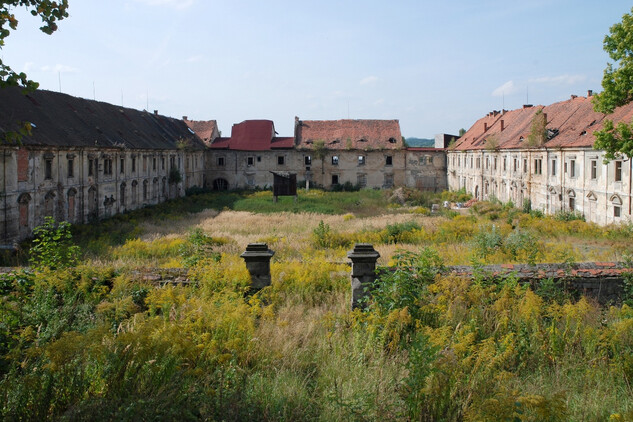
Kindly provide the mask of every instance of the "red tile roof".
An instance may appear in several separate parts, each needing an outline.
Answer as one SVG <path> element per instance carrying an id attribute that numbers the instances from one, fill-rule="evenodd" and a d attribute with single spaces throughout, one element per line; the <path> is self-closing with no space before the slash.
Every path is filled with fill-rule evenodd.
<path id="1" fill-rule="evenodd" d="M 205 142 L 206 145 L 211 145 L 214 139 L 218 137 L 219 133 L 216 120 L 201 121 L 189 120 L 184 116 L 183 120 L 188 127 L 195 132 L 196 135 Z"/>
<path id="2" fill-rule="evenodd" d="M 294 145 L 294 138 L 286 138 L 288 137 L 277 138 L 273 122 L 269 120 L 247 120 L 232 126 L 231 138 L 216 138 L 210 146 L 214 149 L 226 149 L 248 151 L 261 151 L 279 148 L 292 148 Z"/>
<path id="3" fill-rule="evenodd" d="M 297 146 L 311 149 L 316 141 L 324 141 L 327 149 L 357 149 L 361 150 L 372 149 L 395 149 L 403 147 L 401 132 L 398 120 L 352 120 L 348 119 L 324 121 L 314 120 L 296 120 L 296 128 Z"/>
<path id="4" fill-rule="evenodd" d="M 550 139 L 544 143 L 543 147 L 591 147 L 595 141 L 594 132 L 602 128 L 602 123 L 606 116 L 616 122 L 623 121 L 630 123 L 633 118 L 633 103 L 617 108 L 614 113 L 608 116 L 594 111 L 590 97 L 579 97 L 573 96 L 568 100 L 559 102 L 546 106 L 525 106 L 521 109 L 501 112 L 495 111 L 488 114 L 476 122 L 456 143 L 454 150 L 486 149 L 486 140 L 496 138 L 499 148 L 506 149 L 528 148 L 527 141 L 531 130 L 532 120 L 537 111 L 541 109 L 547 118 L 547 127 L 550 131 Z"/>

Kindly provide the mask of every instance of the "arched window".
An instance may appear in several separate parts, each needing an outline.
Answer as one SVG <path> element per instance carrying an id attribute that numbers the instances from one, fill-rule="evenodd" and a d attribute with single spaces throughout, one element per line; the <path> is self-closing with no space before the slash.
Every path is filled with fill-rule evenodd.
<path id="1" fill-rule="evenodd" d="M 613 217 L 616 218 L 621 218 L 622 200 L 619 195 L 616 194 L 611 196 L 610 200 L 612 204 L 613 208 Z"/>
<path id="2" fill-rule="evenodd" d="M 119 199 L 121 206 L 125 206 L 126 202 L 126 184 L 124 181 L 122 184 L 121 182 L 120 188 Z"/>
<path id="3" fill-rule="evenodd" d="M 70 188 L 67 193 L 68 213 L 68 222 L 73 223 L 75 223 L 75 216 L 76 198 L 77 190 L 74 188 Z"/>
<path id="4" fill-rule="evenodd" d="M 29 227 L 29 208 L 31 197 L 28 193 L 24 193 L 19 196 L 17 201 L 19 205 L 19 223 L 20 227 Z"/>
<path id="5" fill-rule="evenodd" d="M 49 217 L 54 217 L 55 205 L 55 192 L 51 190 L 45 195 L 44 202 L 44 216 Z"/>

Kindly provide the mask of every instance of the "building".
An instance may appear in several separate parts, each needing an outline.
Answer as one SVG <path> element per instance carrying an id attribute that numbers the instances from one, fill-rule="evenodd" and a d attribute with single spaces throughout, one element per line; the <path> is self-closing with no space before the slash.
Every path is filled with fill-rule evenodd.
<path id="1" fill-rule="evenodd" d="M 41 224 L 46 216 L 75 223 L 82 223 L 160 202 L 183 195 L 186 189 L 205 185 L 205 144 L 184 121 L 145 111 L 140 111 L 54 92 L 39 90 L 24 95 L 19 88 L 0 89 L 0 132 L 5 135 L 29 128 L 17 143 L 4 143 L 0 184 L 2 188 L 1 231 L 4 245 L 31 236 L 33 228 Z"/>
<path id="2" fill-rule="evenodd" d="M 567 100 L 547 106 L 536 106 L 526 105 L 520 109 L 509 111 L 493 111 L 477 121 L 454 145 L 447 149 L 448 184 L 451 190 L 463 189 L 482 200 L 496 198 L 504 202 L 511 201 L 518 206 L 529 203 L 532 209 L 538 209 L 550 215 L 561 211 L 582 213 L 587 220 L 603 225 L 631 220 L 631 160 L 623 158 L 604 163 L 604 152 L 593 149 L 595 130 L 601 130 L 605 116 L 616 122 L 631 122 L 633 115 L 633 103 L 619 108 L 609 117 L 594 111 L 589 90 L 587 97 L 572 96 Z"/>

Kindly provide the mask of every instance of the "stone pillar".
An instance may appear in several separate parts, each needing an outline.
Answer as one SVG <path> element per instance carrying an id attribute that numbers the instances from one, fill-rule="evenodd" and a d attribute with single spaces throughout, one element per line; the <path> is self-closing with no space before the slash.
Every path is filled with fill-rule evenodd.
<path id="1" fill-rule="evenodd" d="M 246 265 L 251 277 L 251 293 L 255 293 L 265 287 L 271 285 L 270 261 L 275 252 L 269 249 L 266 243 L 249 243 L 245 252 L 240 255 L 245 261 Z"/>
<path id="2" fill-rule="evenodd" d="M 352 310 L 360 306 L 359 301 L 368 295 L 371 288 L 377 277 L 375 272 L 377 260 L 381 255 L 375 250 L 371 244 L 363 243 L 355 244 L 354 250 L 348 252 L 348 258 L 352 261 L 351 282 L 351 302 Z"/>

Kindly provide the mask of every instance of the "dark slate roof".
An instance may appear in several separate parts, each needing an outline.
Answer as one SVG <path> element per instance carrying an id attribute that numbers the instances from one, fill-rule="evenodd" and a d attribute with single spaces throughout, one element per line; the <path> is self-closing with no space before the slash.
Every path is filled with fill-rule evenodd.
<path id="1" fill-rule="evenodd" d="M 274 149 L 279 149 L 292 148 L 294 145 L 294 138 L 290 137 L 276 137 L 273 121 L 267 120 L 247 120 L 232 126 L 231 138 L 219 137 L 215 139 L 211 145 L 211 149 L 225 149 L 247 151 L 262 151 Z"/>
<path id="2" fill-rule="evenodd" d="M 28 122 L 32 124 L 31 134 L 22 138 L 23 145 L 42 146 L 60 146 L 79 147 L 83 146 L 116 147 L 123 147 L 135 149 L 176 149 L 180 141 L 186 141 L 189 148 L 204 149 L 204 144 L 182 120 L 151 113 L 49 91 L 39 90 L 24 95 L 19 88 L 0 88 L 0 132 L 15 130 L 18 126 L 18 122 Z"/>
<path id="3" fill-rule="evenodd" d="M 323 141 L 328 149 L 355 149 L 364 150 L 369 148 L 374 149 L 397 149 L 403 147 L 400 128 L 398 120 L 354 120 L 350 119 L 334 120 L 296 120 L 296 126 L 297 146 L 304 148 L 313 148 L 314 142 Z"/>
<path id="4" fill-rule="evenodd" d="M 611 119 L 616 123 L 621 121 L 629 123 L 633 117 L 633 103 L 617 108 L 613 114 L 607 116 L 594 111 L 591 97 L 573 96 L 569 99 L 546 106 L 525 106 L 520 109 L 499 112 L 493 111 L 477 121 L 456 143 L 454 150 L 468 150 L 485 149 L 487 139 L 494 138 L 498 143 L 498 147 L 504 149 L 519 149 L 527 147 L 527 140 L 531 130 L 532 120 L 537 111 L 541 110 L 547 117 L 547 128 L 550 132 L 549 138 L 542 147 L 592 147 L 595 141 L 594 132 L 602 128 L 605 117 Z"/>

